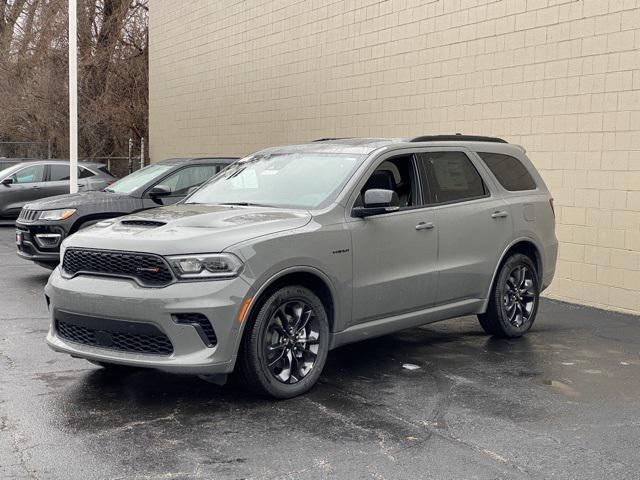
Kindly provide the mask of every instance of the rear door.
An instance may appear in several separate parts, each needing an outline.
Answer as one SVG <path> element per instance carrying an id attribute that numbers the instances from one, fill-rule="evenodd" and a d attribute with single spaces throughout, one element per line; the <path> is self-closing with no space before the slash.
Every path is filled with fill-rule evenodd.
<path id="1" fill-rule="evenodd" d="M 70 192 L 70 168 L 69 164 L 53 163 L 48 164 L 48 175 L 46 185 L 47 196 L 67 194 Z"/>
<path id="2" fill-rule="evenodd" d="M 423 180 L 428 184 L 430 197 L 429 202 L 438 213 L 438 264 L 439 276 L 435 303 L 441 305 L 469 299 L 480 299 L 485 297 L 500 256 L 512 238 L 513 228 L 507 205 L 500 194 L 490 188 L 493 184 L 483 177 L 480 172 L 485 172 L 474 155 L 464 149 L 446 148 L 433 148 L 418 154 Z"/>

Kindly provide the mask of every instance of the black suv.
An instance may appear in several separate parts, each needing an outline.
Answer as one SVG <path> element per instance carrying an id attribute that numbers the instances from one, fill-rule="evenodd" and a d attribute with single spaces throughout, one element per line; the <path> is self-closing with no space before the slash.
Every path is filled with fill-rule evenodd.
<path id="1" fill-rule="evenodd" d="M 24 205 L 16 224 L 17 256 L 34 261 L 37 264 L 50 269 L 55 268 L 59 262 L 59 248 L 63 239 L 77 231 L 105 219 L 112 218 L 147 209 L 176 203 L 184 198 L 191 189 L 200 185 L 237 159 L 226 157 L 210 157 L 206 158 L 177 158 L 154 163 L 135 172 L 117 181 L 101 191 L 90 191 L 51 197 Z"/>

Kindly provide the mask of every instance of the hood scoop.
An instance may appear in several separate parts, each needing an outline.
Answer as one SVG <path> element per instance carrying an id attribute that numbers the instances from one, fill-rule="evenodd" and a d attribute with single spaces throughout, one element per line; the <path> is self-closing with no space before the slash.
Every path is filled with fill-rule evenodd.
<path id="1" fill-rule="evenodd" d="M 120 225 L 154 228 L 160 227 L 166 225 L 166 222 L 153 220 L 137 219 L 132 219 L 130 220 L 122 220 Z"/>

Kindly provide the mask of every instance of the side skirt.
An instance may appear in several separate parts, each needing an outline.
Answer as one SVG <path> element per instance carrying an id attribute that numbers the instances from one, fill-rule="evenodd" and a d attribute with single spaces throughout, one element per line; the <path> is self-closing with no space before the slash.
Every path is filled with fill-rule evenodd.
<path id="1" fill-rule="evenodd" d="M 375 320 L 352 326 L 340 332 L 335 332 L 331 337 L 330 350 L 346 344 L 377 337 L 398 331 L 456 317 L 479 313 L 484 303 L 483 299 L 467 299 L 450 304 L 434 306 L 429 308 Z"/>

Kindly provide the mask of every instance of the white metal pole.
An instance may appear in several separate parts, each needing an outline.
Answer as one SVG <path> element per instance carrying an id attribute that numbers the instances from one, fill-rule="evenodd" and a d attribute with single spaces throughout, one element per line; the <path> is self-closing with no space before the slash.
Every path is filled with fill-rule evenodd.
<path id="1" fill-rule="evenodd" d="M 69 36 L 68 42 L 69 46 L 68 60 L 69 70 L 69 141 L 70 163 L 70 193 L 76 193 L 78 190 L 78 129 L 77 98 L 77 0 L 69 0 L 68 12 Z"/>

